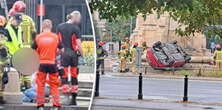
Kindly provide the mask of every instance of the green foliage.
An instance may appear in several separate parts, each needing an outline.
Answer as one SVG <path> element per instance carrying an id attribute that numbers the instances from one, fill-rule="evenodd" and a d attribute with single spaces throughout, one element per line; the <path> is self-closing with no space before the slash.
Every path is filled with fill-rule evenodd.
<path id="1" fill-rule="evenodd" d="M 183 27 L 179 27 L 176 31 L 179 35 L 184 36 L 188 36 L 193 34 L 196 32 L 204 32 L 205 30 L 208 26 L 217 25 L 221 25 L 222 23 L 222 0 L 93 0 L 91 4 L 90 3 L 91 7 L 95 10 L 98 10 L 100 13 L 100 17 L 112 21 L 118 18 L 118 16 L 122 16 L 128 18 L 131 16 L 135 16 L 139 14 L 139 13 L 143 14 L 144 18 L 147 14 L 150 14 L 154 12 L 156 12 L 160 15 L 164 13 L 164 12 L 168 12 L 173 19 L 177 21 L 181 24 L 183 24 Z M 219 33 L 221 36 L 221 34 L 220 30 L 216 29 L 212 30 L 214 31 L 211 30 L 209 34 L 215 34 Z"/>
<path id="2" fill-rule="evenodd" d="M 118 17 L 117 19 L 112 22 L 108 22 L 106 25 L 106 29 L 111 33 L 110 36 L 112 36 L 112 41 L 119 41 L 126 37 L 126 36 L 128 37 L 130 36 L 130 32 L 132 32 L 132 31 L 135 27 L 135 17 L 132 17 L 128 19 L 122 17 Z M 131 25 L 131 20 L 132 22 L 132 28 Z"/>

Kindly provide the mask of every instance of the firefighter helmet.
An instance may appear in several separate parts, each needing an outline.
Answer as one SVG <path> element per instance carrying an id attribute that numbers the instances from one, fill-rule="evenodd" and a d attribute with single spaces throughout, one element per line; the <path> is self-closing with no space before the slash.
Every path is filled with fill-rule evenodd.
<path id="1" fill-rule="evenodd" d="M 6 18 L 4 16 L 0 16 L 0 26 L 4 26 L 6 23 Z"/>
<path id="2" fill-rule="evenodd" d="M 126 49 L 128 47 L 126 45 L 122 45 L 121 47 L 122 49 Z"/>
<path id="3" fill-rule="evenodd" d="M 16 12 L 13 8 L 9 10 L 9 16 L 14 16 L 12 15 L 16 14 Z"/>
<path id="4" fill-rule="evenodd" d="M 221 49 L 221 45 L 219 44 L 217 44 L 216 47 L 216 49 Z"/>
<path id="5" fill-rule="evenodd" d="M 134 46 L 138 46 L 138 42 L 136 42 L 135 41 Z"/>
<path id="6" fill-rule="evenodd" d="M 99 46 L 103 46 L 105 43 L 101 41 L 98 43 Z"/>
<path id="7" fill-rule="evenodd" d="M 25 10 L 26 8 L 26 4 L 22 1 L 16 1 L 13 5 L 13 9 L 17 12 L 21 12 Z"/>

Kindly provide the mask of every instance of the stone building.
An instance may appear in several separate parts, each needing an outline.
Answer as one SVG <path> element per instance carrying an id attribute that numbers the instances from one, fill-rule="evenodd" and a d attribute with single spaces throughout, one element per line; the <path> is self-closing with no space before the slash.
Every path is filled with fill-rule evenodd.
<path id="1" fill-rule="evenodd" d="M 150 48 L 155 42 L 159 41 L 164 42 L 170 42 L 176 40 L 177 40 L 182 47 L 187 48 L 198 50 L 201 50 L 206 48 L 206 39 L 204 35 L 199 33 L 197 33 L 193 36 L 185 37 L 181 37 L 175 33 L 175 29 L 178 27 L 178 23 L 169 17 L 169 15 L 167 14 L 162 15 L 158 18 L 157 14 L 149 14 L 145 20 L 141 15 L 138 15 L 137 17 L 136 24 L 136 28 L 135 28 L 133 33 L 131 36 L 131 41 L 139 42 L 139 44 L 140 44 L 145 41 Z"/>

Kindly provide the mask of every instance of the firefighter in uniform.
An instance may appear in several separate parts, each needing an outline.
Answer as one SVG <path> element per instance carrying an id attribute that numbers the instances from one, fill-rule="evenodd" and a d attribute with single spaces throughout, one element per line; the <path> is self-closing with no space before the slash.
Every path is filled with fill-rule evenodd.
<path id="1" fill-rule="evenodd" d="M 22 30 L 23 36 L 22 34 L 23 40 L 23 46 L 28 47 L 30 47 L 30 44 L 32 44 L 32 38 L 33 40 L 36 34 L 36 31 L 35 24 L 32 18 L 24 13 L 26 8 L 26 4 L 22 1 L 16 1 L 13 5 L 9 12 L 9 15 L 12 16 L 17 13 L 23 14 L 22 15 L 22 21 L 20 25 Z"/>
<path id="2" fill-rule="evenodd" d="M 5 44 L 8 48 L 10 54 L 13 55 L 16 51 L 22 47 L 22 31 L 20 26 L 19 26 L 22 20 L 22 15 L 20 14 L 16 14 L 12 16 L 6 26 L 7 27 L 5 27 L 9 34 L 9 36 L 6 42 L 5 43 Z"/>
<path id="3" fill-rule="evenodd" d="M 222 52 L 221 47 L 218 43 L 218 45 L 216 45 L 216 51 L 214 53 L 214 58 L 216 65 L 216 66 L 218 70 L 222 70 Z"/>
<path id="4" fill-rule="evenodd" d="M 62 55 L 62 59 L 61 63 L 64 68 L 64 73 L 61 79 L 62 81 L 62 92 L 65 94 L 72 94 L 72 99 L 70 103 L 70 105 L 77 105 L 76 99 L 78 91 L 78 57 L 84 55 L 82 54 L 81 37 L 81 33 L 79 25 L 80 25 L 81 21 L 81 15 L 79 11 L 73 11 L 72 13 L 68 15 L 68 21 L 65 23 L 60 24 L 57 28 L 57 33 L 60 37 L 64 47 L 64 52 Z M 69 84 L 68 79 L 68 75 L 70 71 L 71 77 L 71 85 Z"/>
<path id="5" fill-rule="evenodd" d="M 143 52 L 144 54 L 148 48 L 147 44 L 145 43 L 147 42 L 143 42 L 142 44 Z"/>
<path id="6" fill-rule="evenodd" d="M 130 70 L 134 73 L 138 72 L 137 71 L 136 64 L 136 56 L 137 52 L 136 48 L 138 47 L 138 43 L 136 41 L 130 51 L 130 52 L 132 59 L 132 63 L 131 61 L 132 66 L 132 70 Z"/>
<path id="7" fill-rule="evenodd" d="M 105 43 L 101 41 L 98 43 L 97 51 L 96 49 L 97 55 L 97 60 L 96 65 L 97 63 L 96 68 L 96 72 L 99 73 L 100 71 L 100 66 L 101 68 L 101 72 L 103 76 L 104 74 L 104 60 L 107 55 L 108 57 L 108 55 L 107 51 L 103 48 L 103 46 Z"/>
<path id="8" fill-rule="evenodd" d="M 129 37 L 126 37 L 123 43 L 124 46 L 125 44 L 126 48 L 127 49 L 129 50 L 130 48 L 130 42 Z"/>
<path id="9" fill-rule="evenodd" d="M 9 37 L 8 31 L 5 29 L 6 19 L 4 16 L 0 16 L 0 104 L 4 104 L 3 96 L 4 84 L 5 81 L 2 80 L 5 73 L 4 72 L 4 66 L 7 61 L 7 56 L 8 58 L 7 51 L 7 50 L 5 46 L 4 45 L 5 40 L 6 42 L 7 37 Z"/>
<path id="10" fill-rule="evenodd" d="M 126 72 L 127 58 L 127 50 L 125 45 L 122 45 L 121 49 L 118 54 L 120 62 L 120 64 L 119 69 L 120 67 L 120 72 Z"/>
<path id="11" fill-rule="evenodd" d="M 5 44 L 8 48 L 8 50 L 10 54 L 11 55 L 13 55 L 18 49 L 19 51 L 19 49 L 24 47 L 23 42 L 23 34 L 22 30 L 21 25 L 20 25 L 23 20 L 22 15 L 23 17 L 23 15 L 19 13 L 15 13 L 17 14 L 12 15 L 8 23 L 7 22 L 6 28 L 8 31 L 9 35 L 8 40 Z M 31 82 L 31 79 L 28 77 L 26 77 L 22 75 L 21 77 L 22 87 L 24 87 L 24 89 L 28 88 L 28 84 L 32 83 Z"/>
<path id="12" fill-rule="evenodd" d="M 12 16 L 17 13 L 21 14 L 22 16 L 22 20 L 20 24 L 20 26 L 22 33 L 21 38 L 22 36 L 22 43 L 21 47 L 27 47 L 29 48 L 33 42 L 34 38 L 36 35 L 36 31 L 35 24 L 32 18 L 29 16 L 25 14 L 26 6 L 26 4 L 22 1 L 16 1 L 13 5 L 9 12 L 9 15 Z M 28 76 L 22 75 L 21 77 L 22 87 L 23 89 L 27 89 L 29 84 L 31 83 L 31 78 Z"/>
<path id="13" fill-rule="evenodd" d="M 43 29 L 43 32 L 38 35 L 37 36 L 33 45 L 32 44 L 32 48 L 36 50 L 39 55 L 40 59 L 40 63 L 39 72 L 37 72 L 36 80 L 37 88 L 37 98 L 36 96 L 37 102 L 37 109 L 39 110 L 43 110 L 44 105 L 45 101 L 45 86 L 47 77 L 48 75 L 49 80 L 46 82 L 49 84 L 51 93 L 53 106 L 53 110 L 59 110 L 59 109 L 61 105 L 60 104 L 59 86 L 59 74 L 57 68 L 56 61 L 57 49 L 62 50 L 62 48 L 63 48 L 58 36 L 55 34 L 51 32 L 52 27 L 52 23 L 51 20 L 45 19 L 47 20 L 44 20 L 42 25 Z"/>
<path id="14" fill-rule="evenodd" d="M 130 54 L 130 46 L 131 48 L 129 37 L 126 37 L 123 43 L 124 46 L 126 46 L 127 58 L 129 59 L 126 59 L 131 61 L 132 60 Z"/>

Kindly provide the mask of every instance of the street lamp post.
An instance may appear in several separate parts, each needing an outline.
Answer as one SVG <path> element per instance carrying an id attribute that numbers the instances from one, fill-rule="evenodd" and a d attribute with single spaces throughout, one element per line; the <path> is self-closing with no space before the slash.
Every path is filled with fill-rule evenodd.
<path id="1" fill-rule="evenodd" d="M 40 16 L 40 33 L 42 30 L 42 28 L 43 16 Z M 40 0 L 40 5 L 44 6 L 43 5 L 43 0 Z M 40 9 L 41 11 L 43 10 L 41 9 Z"/>

